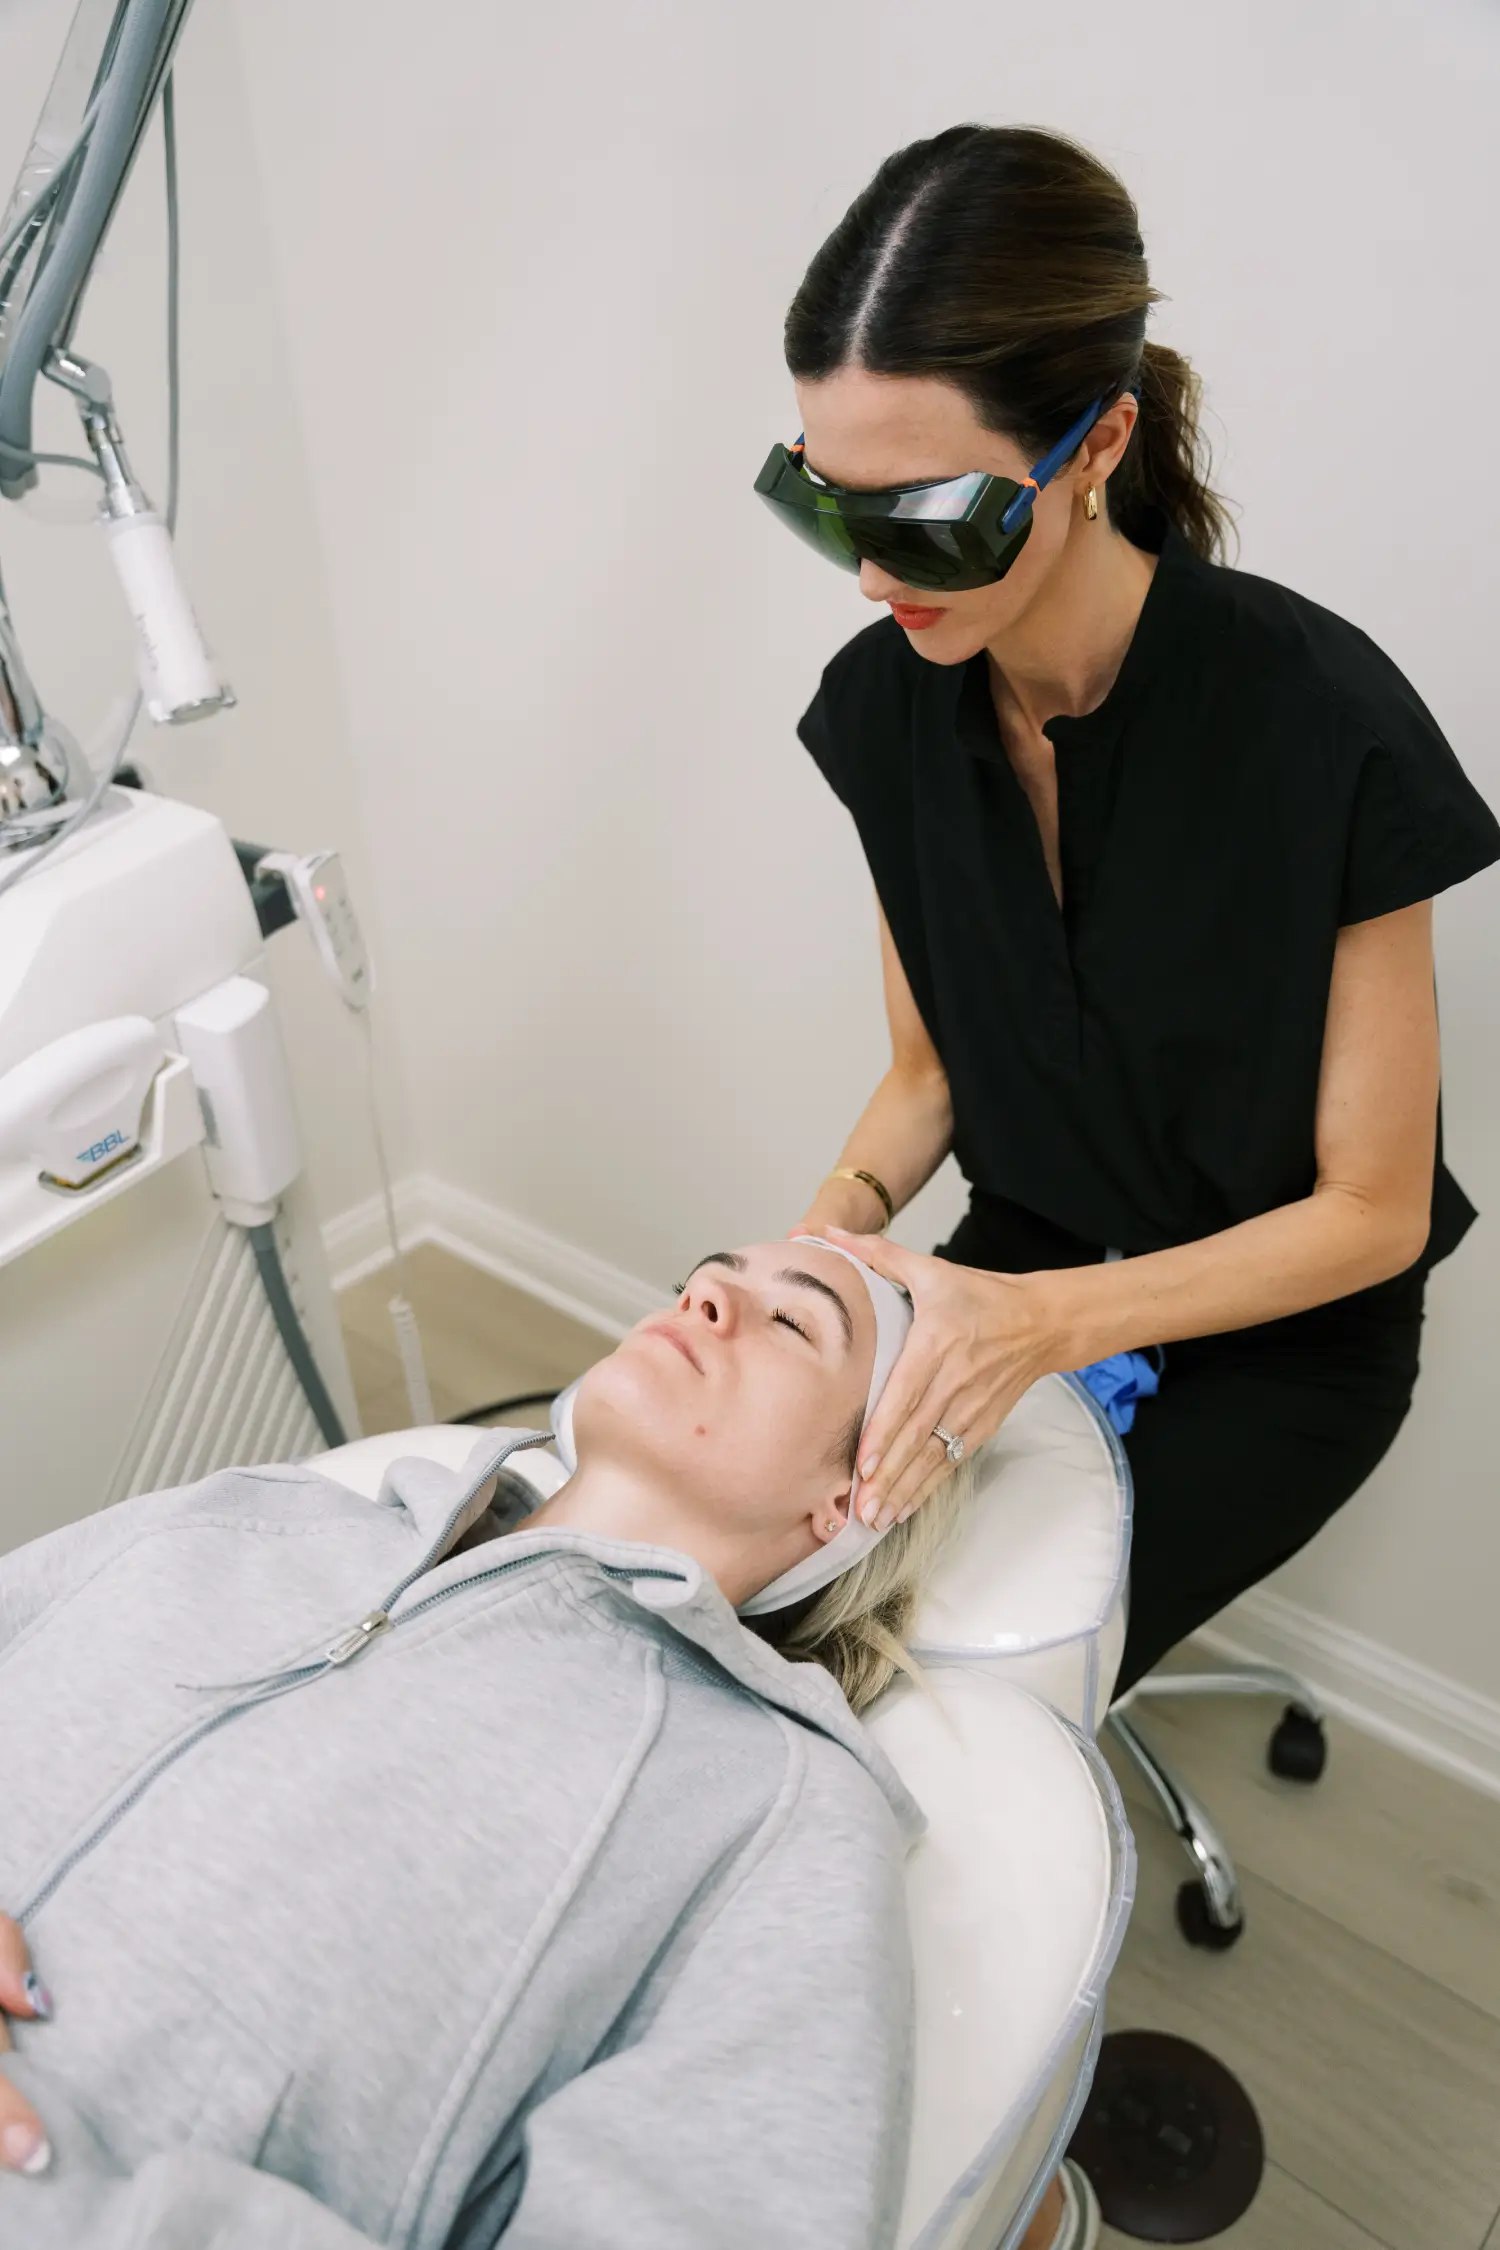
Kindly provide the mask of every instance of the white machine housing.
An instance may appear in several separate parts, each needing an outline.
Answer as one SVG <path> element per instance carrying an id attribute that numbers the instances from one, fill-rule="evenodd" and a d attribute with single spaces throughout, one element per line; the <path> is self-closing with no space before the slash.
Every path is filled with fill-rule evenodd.
<path id="1" fill-rule="evenodd" d="M 260 1003 L 262 936 L 241 866 L 223 826 L 205 811 L 142 791 L 114 789 L 99 812 L 25 880 L 0 893 L 0 1090 L 15 1070 L 68 1035 L 124 1017 L 146 1020 L 164 1056 L 145 1095 L 138 1154 L 70 1196 L 48 1191 L 24 1131 L 9 1136 L 0 1157 L 0 1551 L 132 1493 L 179 1484 L 231 1462 L 299 1458 L 317 1449 L 321 1438 L 266 1304 L 243 1223 L 276 1209 L 278 1243 L 298 1313 L 346 1426 L 359 1426 L 320 1237 L 292 1144 L 263 1132 L 264 1164 L 218 1183 L 227 1196 L 249 1189 L 233 1226 L 215 1193 L 203 1111 L 187 1047 L 197 1042 L 212 1105 L 215 1068 L 221 1104 L 275 1102 L 244 1064 L 252 1048 L 273 1074 L 281 1055 L 270 1002 Z"/>

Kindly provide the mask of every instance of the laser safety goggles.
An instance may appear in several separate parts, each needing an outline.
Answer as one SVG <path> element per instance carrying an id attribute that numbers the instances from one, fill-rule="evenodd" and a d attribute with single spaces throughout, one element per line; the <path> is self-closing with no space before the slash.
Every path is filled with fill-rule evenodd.
<path id="1" fill-rule="evenodd" d="M 1073 455 L 1105 408 L 1104 398 L 1098 399 L 1020 481 L 976 471 L 938 483 L 927 482 L 872 491 L 850 491 L 818 478 L 806 464 L 802 437 L 793 447 L 774 446 L 754 486 L 783 523 L 828 560 L 853 573 L 866 558 L 906 585 L 929 591 L 961 591 L 995 583 L 1005 577 L 1029 537 L 1034 500 Z"/>

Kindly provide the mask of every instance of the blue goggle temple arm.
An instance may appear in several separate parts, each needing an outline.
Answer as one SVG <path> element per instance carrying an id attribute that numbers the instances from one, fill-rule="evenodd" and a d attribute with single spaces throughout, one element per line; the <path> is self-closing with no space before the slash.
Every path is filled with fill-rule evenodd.
<path id="1" fill-rule="evenodd" d="M 1022 480 L 1022 488 L 1001 517 L 1001 530 L 1006 533 L 1013 532 L 1030 512 L 1038 495 L 1072 456 L 1103 412 L 1107 400 L 1100 397 L 1034 466 L 1028 478 Z"/>

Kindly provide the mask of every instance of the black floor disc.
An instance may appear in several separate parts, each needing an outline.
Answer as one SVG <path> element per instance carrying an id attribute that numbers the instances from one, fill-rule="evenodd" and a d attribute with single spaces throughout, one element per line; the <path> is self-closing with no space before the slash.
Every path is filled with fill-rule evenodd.
<path id="1" fill-rule="evenodd" d="M 1241 2084 L 1210 2053 L 1183 2039 L 1158 2033 L 1131 2030 L 1104 2039 L 1090 2095 L 1069 2151 L 1094 2184 L 1105 2221 L 1125 2234 L 1150 2242 L 1193 2243 L 1221 2234 L 1247 2211 L 1257 2192 L 1264 2167 L 1264 2142 L 1259 2120 Z"/>

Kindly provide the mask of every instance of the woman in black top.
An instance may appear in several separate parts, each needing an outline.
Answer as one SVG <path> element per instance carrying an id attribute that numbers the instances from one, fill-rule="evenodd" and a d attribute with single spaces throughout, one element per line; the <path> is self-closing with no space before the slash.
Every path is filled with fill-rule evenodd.
<path id="1" fill-rule="evenodd" d="M 1038 1375 L 1163 1344 L 1160 1393 L 1140 1405 L 1127 1444 L 1136 1489 L 1130 1613 L 1121 1685 L 1306 1542 L 1381 1460 L 1407 1411 L 1417 1370 L 1424 1278 L 1475 1217 L 1441 1160 L 1430 899 L 1500 856 L 1500 832 L 1411 686 L 1360 631 L 1284 588 L 1220 567 L 1225 516 L 1202 476 L 1195 379 L 1177 355 L 1143 339 L 1151 292 L 1133 204 L 1114 175 L 1073 145 L 1041 132 L 961 127 L 892 157 L 816 257 L 786 322 L 811 481 L 861 495 L 983 472 L 1020 481 L 1097 400 L 1105 406 L 1074 455 L 1035 497 L 1027 543 L 998 581 L 928 595 L 865 559 L 861 590 L 890 611 L 838 653 L 801 727 L 802 739 L 855 819 L 878 891 L 893 1061 L 802 1224 L 858 1232 L 860 1254 L 912 1291 L 918 1321 L 866 1442 L 871 1513 L 904 1514 L 938 1481 L 946 1434 L 983 1441 Z M 932 1260 L 868 1238 L 953 1149 L 972 1188 L 968 1216 Z"/>

